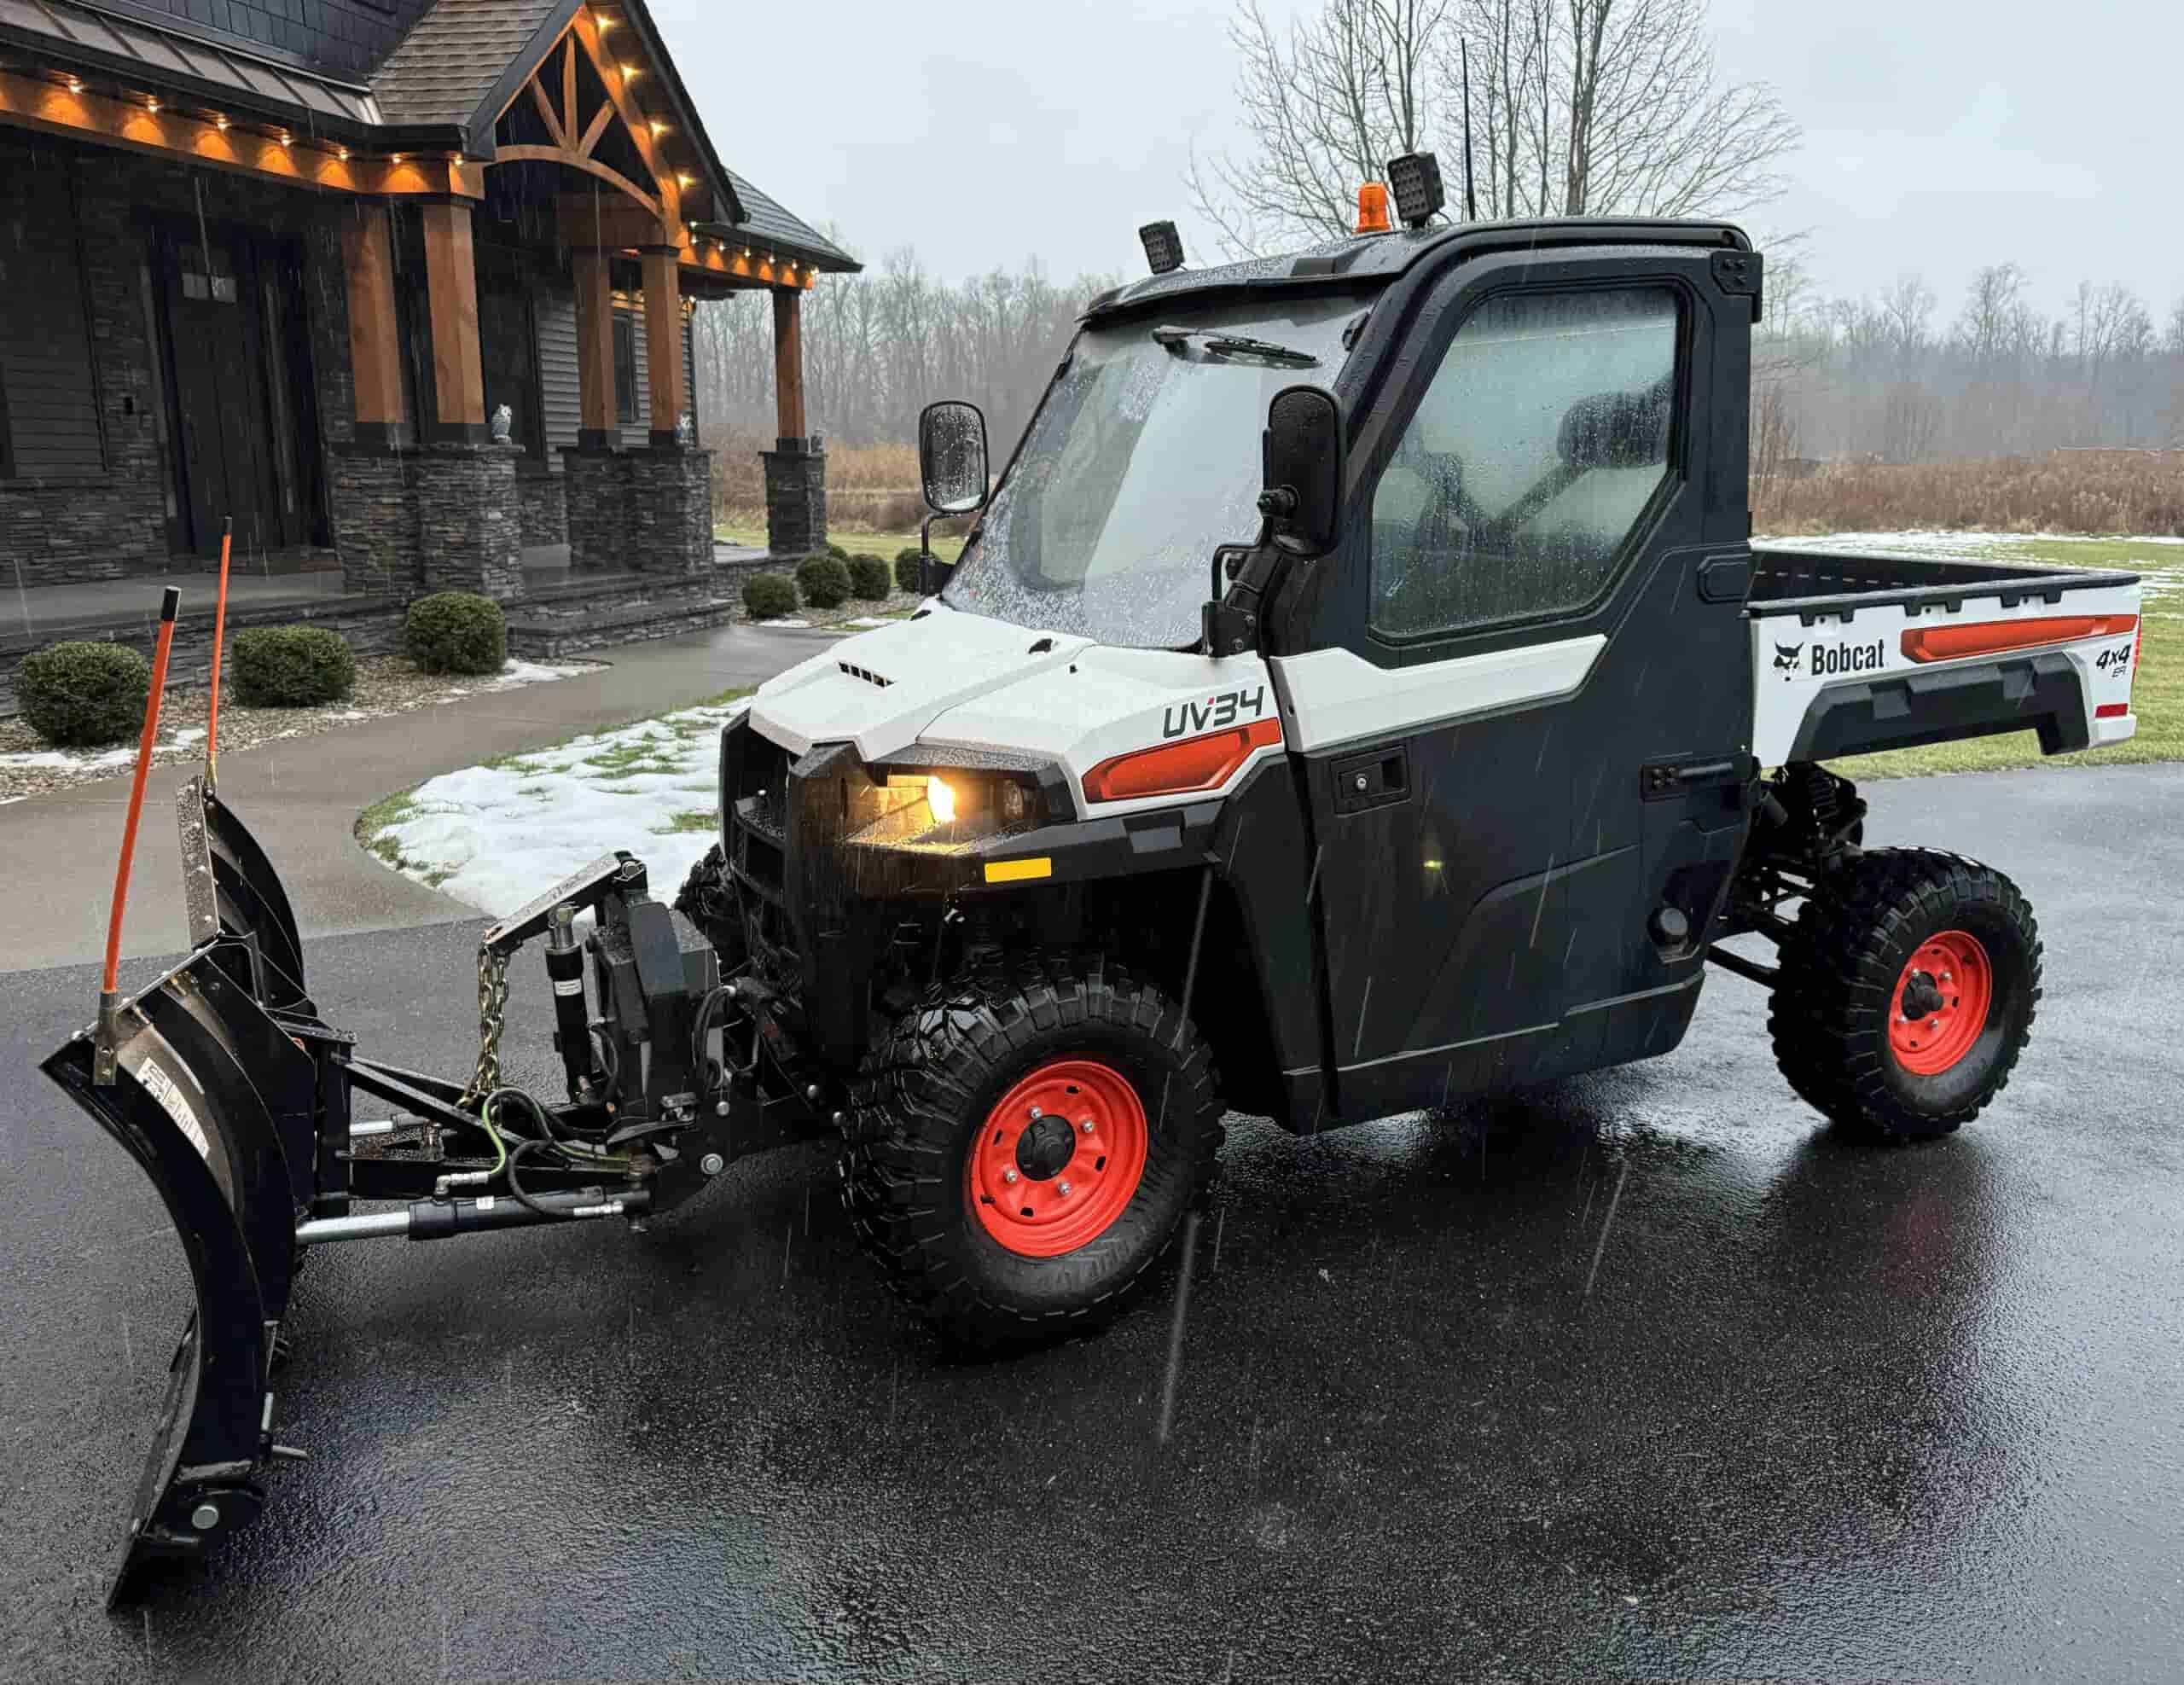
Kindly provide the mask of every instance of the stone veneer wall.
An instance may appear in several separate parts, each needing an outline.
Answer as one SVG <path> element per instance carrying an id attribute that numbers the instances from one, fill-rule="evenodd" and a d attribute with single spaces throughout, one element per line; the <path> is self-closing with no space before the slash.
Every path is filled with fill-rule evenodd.
<path id="1" fill-rule="evenodd" d="M 420 555 L 414 482 L 415 455 L 351 445 L 336 450 L 329 457 L 329 498 L 333 510 L 334 536 L 347 590 L 406 594 L 415 590 L 420 578 Z"/>
<path id="2" fill-rule="evenodd" d="M 630 453 L 625 457 L 628 489 L 625 565 L 636 570 L 691 574 L 709 568 L 712 556 L 710 453 L 676 446 Z"/>
<path id="3" fill-rule="evenodd" d="M 566 528 L 572 572 L 624 567 L 622 553 L 627 531 L 630 496 L 626 456 L 566 448 L 563 450 Z"/>
<path id="4" fill-rule="evenodd" d="M 568 519 L 564 475 L 518 470 L 517 491 L 521 542 L 525 547 L 558 545 L 569 543 Z"/>
<path id="5" fill-rule="evenodd" d="M 824 450 L 803 448 L 805 441 L 781 439 L 777 444 L 799 447 L 761 453 L 765 472 L 770 553 L 778 557 L 800 556 L 825 548 L 827 543 L 825 467 Z"/>
<path id="6" fill-rule="evenodd" d="M 353 437 L 353 390 L 348 369 L 346 301 L 340 261 L 335 201 L 317 194 L 125 152 L 40 137 L 33 142 L 54 168 L 69 171 L 85 295 L 90 356 L 104 436 L 105 473 L 92 478 L 0 480 L 0 583 L 11 583 L 17 567 L 26 586 L 119 578 L 166 572 L 171 557 L 167 507 L 171 487 L 165 404 L 145 305 L 144 271 L 154 255 L 149 213 L 166 211 L 195 220 L 200 211 L 209 224 L 236 224 L 300 237 L 305 246 L 304 288 L 321 441 L 329 446 Z M 330 499 L 337 468 L 333 451 L 322 451 Z M 11 209 L 3 172 L 0 172 L 0 221 Z M 20 408 L 10 421 L 19 430 L 36 425 Z"/>
<path id="7" fill-rule="evenodd" d="M 508 446 L 435 444 L 415 454 L 419 553 L 425 590 L 472 590 L 503 601 L 521 595 L 523 585 L 514 454 Z"/>

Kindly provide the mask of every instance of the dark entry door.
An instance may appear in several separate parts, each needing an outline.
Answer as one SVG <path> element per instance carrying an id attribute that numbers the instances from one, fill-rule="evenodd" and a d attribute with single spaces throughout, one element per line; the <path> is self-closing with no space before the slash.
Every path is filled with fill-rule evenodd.
<path id="1" fill-rule="evenodd" d="M 224 520 L 232 517 L 239 547 L 261 551 L 311 542 L 318 525 L 317 433 L 298 260 L 290 246 L 233 230 L 178 221 L 163 229 L 164 288 L 172 360 L 181 501 L 187 515 L 186 543 L 199 555 L 216 555 Z"/>
<path id="2" fill-rule="evenodd" d="M 1698 587 L 1709 562 L 1745 545 L 1740 438 L 1733 480 L 1705 422 L 1741 413 L 1749 299 L 1721 297 L 1704 255 L 1471 267 L 1444 282 L 1432 324 L 1359 485 L 1353 543 L 1339 594 L 1350 602 L 1325 647 L 1277 661 L 1312 796 L 1336 1109 L 1349 1119 L 1636 1055 L 1650 1035 L 1664 1051 L 1680 1037 L 1699 985 L 1701 934 L 1740 836 L 1750 730 L 1748 660 L 1739 604 Z M 1683 939 L 1662 909 L 1686 909 Z M 1740 313 L 1728 334 L 1716 310 Z"/>

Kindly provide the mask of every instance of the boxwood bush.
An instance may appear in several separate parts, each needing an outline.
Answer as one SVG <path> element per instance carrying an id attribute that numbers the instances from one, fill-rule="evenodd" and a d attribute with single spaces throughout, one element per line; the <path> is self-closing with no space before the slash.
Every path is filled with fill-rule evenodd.
<path id="1" fill-rule="evenodd" d="M 149 690 L 151 665 L 142 654 L 115 643 L 71 641 L 51 644 L 23 658 L 14 676 L 15 693 L 23 718 L 41 737 L 59 747 L 94 746 L 119 741 L 140 732 Z"/>
<path id="2" fill-rule="evenodd" d="M 749 577 L 743 582 L 742 595 L 746 611 L 755 621 L 792 615 L 799 606 L 796 585 L 787 575 L 762 573 Z"/>
<path id="3" fill-rule="evenodd" d="M 816 553 L 803 559 L 796 571 L 796 584 L 805 602 L 821 610 L 839 607 L 850 596 L 851 575 L 845 561 L 830 555 Z"/>
<path id="4" fill-rule="evenodd" d="M 919 594 L 921 590 L 921 572 L 922 551 L 912 547 L 899 553 L 894 563 L 894 574 L 897 586 L 906 593 Z"/>
<path id="5" fill-rule="evenodd" d="M 850 554 L 839 543 L 829 542 L 824 547 L 824 553 L 836 560 L 846 562 L 851 559 Z"/>
<path id="6" fill-rule="evenodd" d="M 327 703 L 349 696 L 354 686 L 354 656 L 345 639 L 334 630 L 305 625 L 245 629 L 233 638 L 232 658 L 236 700 L 247 707 L 296 707 Z"/>
<path id="7" fill-rule="evenodd" d="M 482 595 L 450 590 L 423 596 L 410 605 L 403 630 L 403 651 L 423 672 L 485 675 L 499 672 L 508 659 L 506 620 L 498 604 Z"/>
<path id="8" fill-rule="evenodd" d="M 879 557 L 868 555 L 858 555 L 851 557 L 849 565 L 852 596 L 863 600 L 883 601 L 890 595 L 893 583 L 889 564 Z"/>

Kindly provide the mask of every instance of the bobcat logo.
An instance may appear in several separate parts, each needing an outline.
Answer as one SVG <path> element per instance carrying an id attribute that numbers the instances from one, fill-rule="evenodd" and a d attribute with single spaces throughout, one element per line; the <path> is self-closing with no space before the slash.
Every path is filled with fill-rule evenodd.
<path id="1" fill-rule="evenodd" d="M 1774 663 L 1774 668 L 1783 673 L 1786 681 L 1795 677 L 1799 670 L 1803 645 L 1782 645 L 1778 642 L 1775 646 L 1776 654 Z"/>

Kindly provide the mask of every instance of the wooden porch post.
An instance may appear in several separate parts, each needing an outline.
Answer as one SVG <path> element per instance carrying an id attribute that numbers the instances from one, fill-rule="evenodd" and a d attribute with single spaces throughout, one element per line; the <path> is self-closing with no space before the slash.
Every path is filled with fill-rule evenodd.
<path id="1" fill-rule="evenodd" d="M 346 281 L 349 334 L 353 378 L 356 433 L 360 444 L 387 447 L 398 444 L 404 416 L 395 307 L 391 230 L 387 206 L 381 202 L 358 200 L 341 219 L 341 243 Z"/>
<path id="2" fill-rule="evenodd" d="M 485 417 L 471 206 L 466 200 L 447 200 L 425 204 L 422 215 L 434 361 L 437 431 L 443 437 L 481 444 L 490 436 Z"/>
<path id="3" fill-rule="evenodd" d="M 601 248 L 578 248 L 572 252 L 576 304 L 580 414 L 579 450 L 595 452 L 608 450 L 617 440 L 617 418 L 610 253 Z"/>
<path id="4" fill-rule="evenodd" d="M 806 433 L 806 424 L 800 325 L 800 291 L 777 288 L 773 292 L 778 438 L 781 450 L 801 450 Z"/>
<path id="5" fill-rule="evenodd" d="M 656 450 L 677 444 L 677 427 L 687 398 L 678 247 L 649 247 L 642 249 L 642 262 L 648 343 L 648 376 L 650 421 L 650 443 Z"/>

